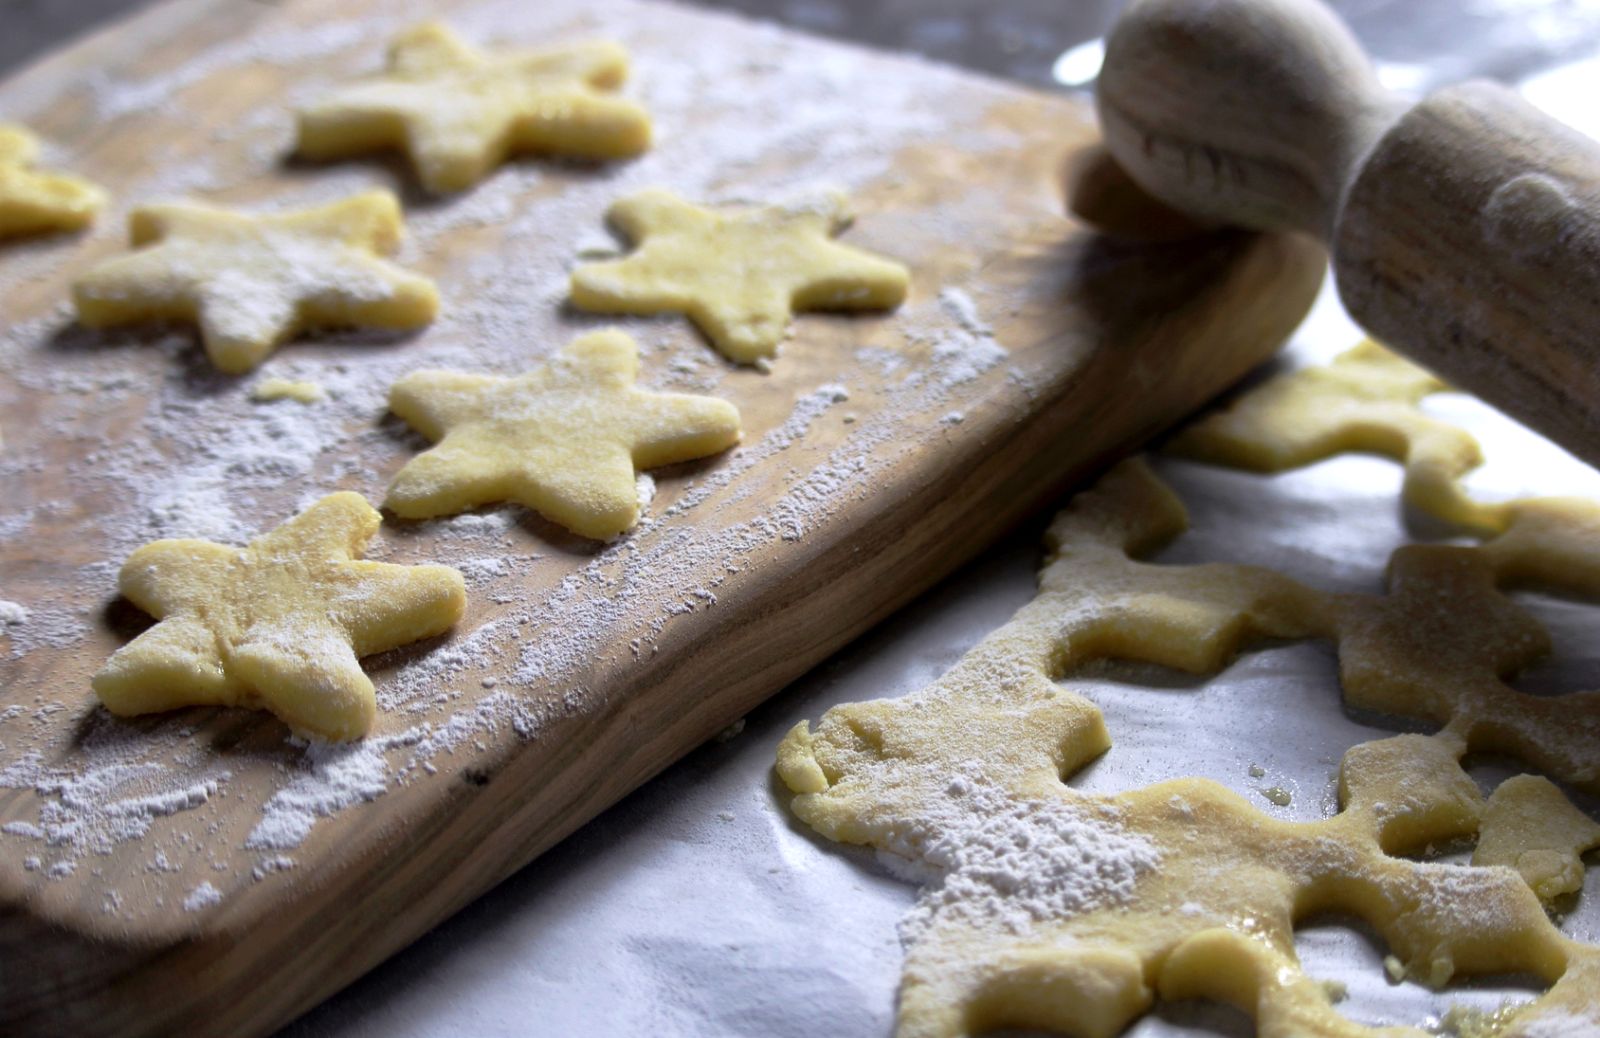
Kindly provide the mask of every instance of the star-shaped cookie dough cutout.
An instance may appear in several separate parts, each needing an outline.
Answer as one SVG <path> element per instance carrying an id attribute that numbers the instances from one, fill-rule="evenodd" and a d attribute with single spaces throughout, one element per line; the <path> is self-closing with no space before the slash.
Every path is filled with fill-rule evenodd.
<path id="1" fill-rule="evenodd" d="M 755 363 L 774 356 L 795 310 L 881 310 L 895 307 L 905 298 L 909 277 L 905 266 L 832 240 L 851 221 L 841 199 L 832 195 L 824 206 L 795 209 L 774 207 L 723 213 L 695 206 L 661 189 L 651 189 L 621 200 L 611 207 L 607 218 L 638 247 L 621 260 L 584 264 L 571 275 L 571 298 L 576 307 L 598 313 L 648 314 L 669 311 L 686 313 L 724 355 L 738 363 Z"/>
<path id="2" fill-rule="evenodd" d="M 467 44 L 440 23 L 428 23 L 410 29 L 392 42 L 385 74 L 343 88 L 299 113 L 298 152 L 308 159 L 327 160 L 394 148 L 407 150 L 423 187 L 434 193 L 458 191 L 477 183 L 513 153 L 539 153 L 595 160 L 632 157 L 651 145 L 650 117 L 639 105 L 611 94 L 627 76 L 627 52 L 617 44 L 595 41 L 545 50 L 485 53 Z"/>
<path id="3" fill-rule="evenodd" d="M 105 193 L 98 187 L 83 179 L 71 175 L 39 171 L 33 167 L 38 151 L 38 142 L 32 133 L 19 126 L 0 124 L 0 237 L 82 229 L 89 225 L 106 200 Z"/>
<path id="4" fill-rule="evenodd" d="M 734 405 L 712 397 L 644 391 L 634 385 L 638 364 L 637 349 L 630 337 L 611 329 L 584 336 L 539 369 L 512 379 L 447 371 L 418 371 L 394 383 L 389 400 L 392 411 L 438 444 L 403 466 L 391 485 L 384 505 L 402 517 L 421 518 L 456 513 L 485 503 L 515 501 L 584 536 L 603 540 L 632 528 L 639 516 L 635 470 L 708 456 L 732 446 L 740 437 L 740 417 Z"/>
<path id="5" fill-rule="evenodd" d="M 314 327 L 354 327 L 407 331 L 430 323 L 438 308 L 438 295 L 433 283 L 380 257 L 396 248 L 402 232 L 399 202 L 387 191 L 370 191 L 314 208 L 254 216 L 196 204 L 171 204 L 143 207 L 130 214 L 130 244 L 140 251 L 98 265 L 73 284 L 73 297 L 81 324 L 94 328 L 148 320 L 197 321 L 205 351 L 218 369 L 239 375 L 257 367 L 277 346 L 301 330 Z"/>
<path id="6" fill-rule="evenodd" d="M 297 516 L 241 549 L 201 540 L 161 540 L 138 548 L 125 562 L 118 581 L 122 595 L 161 621 L 112 655 L 93 680 L 93 691 L 114 714 L 135 715 L 194 705 L 248 706 L 269 709 L 297 732 L 335 740 L 358 738 L 368 732 L 377 711 L 374 691 L 357 658 L 445 632 L 462 616 L 465 605 L 464 580 L 456 570 L 439 565 L 403 566 L 354 559 L 380 527 L 380 515 L 357 493 L 341 492 L 327 496 Z"/>

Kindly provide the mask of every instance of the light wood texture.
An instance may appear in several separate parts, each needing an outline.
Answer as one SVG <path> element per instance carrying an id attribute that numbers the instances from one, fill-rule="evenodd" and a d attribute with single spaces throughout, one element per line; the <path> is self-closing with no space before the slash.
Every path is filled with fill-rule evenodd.
<path id="1" fill-rule="evenodd" d="M 1343 300 L 1354 319 L 1383 341 L 1562 444 L 1592 464 L 1600 464 L 1600 155 L 1600 145 L 1543 115 L 1505 89 L 1484 82 L 1442 91 L 1411 109 L 1381 88 L 1362 50 L 1340 21 L 1316 0 L 1134 0 L 1109 37 L 1098 101 L 1107 147 L 1124 170 L 1150 193 L 1178 209 L 1209 220 L 1260 229 L 1297 228 L 1328 241 Z"/>
<path id="2" fill-rule="evenodd" d="M 1441 91 L 1414 107 L 1379 142 L 1350 189 L 1334 247 L 1339 292 L 1347 307 L 1375 335 L 1386 342 L 1427 344 L 1414 354 L 1450 382 L 1482 396 L 1593 464 L 1600 464 L 1600 144 L 1554 121 L 1505 89 L 1481 81 Z"/>
<path id="3" fill-rule="evenodd" d="M 0 733 L 0 768 L 31 746 L 48 766 L 73 771 L 112 722 L 135 752 L 146 735 L 197 770 L 224 763 L 226 786 L 202 806 L 152 818 L 149 833 L 80 856 L 69 875 L 50 874 L 59 851 L 5 823 L 37 821 L 46 792 L 0 787 L 0 1030 L 8 1034 L 263 1034 L 346 985 L 900 606 L 1069 487 L 1193 410 L 1273 351 L 1307 309 L 1322 275 L 1322 250 L 1304 235 L 1225 232 L 1162 245 L 1119 244 L 1087 234 L 1058 213 L 1061 158 L 1095 138 L 1078 104 L 940 72 L 942 87 L 980 122 L 898 146 L 880 173 L 851 186 L 862 219 L 848 240 L 903 257 L 914 267 L 913 297 L 901 313 L 857 318 L 802 317 L 770 376 L 721 365 L 682 320 L 627 324 L 670 344 L 646 356 L 642 384 L 664 384 L 671 356 L 704 356 L 743 415 L 749 452 L 659 472 L 653 522 L 607 553 L 530 519 L 507 530 L 508 553 L 544 556 L 493 586 L 547 610 L 543 623 L 494 642 L 439 680 L 444 722 L 469 722 L 491 683 L 515 713 L 386 783 L 382 795 L 319 820 L 283 870 L 244 843 L 267 801 L 304 770 L 304 751 L 266 714 L 216 709 L 121 723 L 97 716 L 87 679 L 129 630 L 99 548 L 102 528 L 133 505 L 99 483 L 69 487 L 66 474 L 96 450 L 131 445 L 159 457 L 166 448 L 143 422 L 157 391 L 188 393 L 198 414 L 238 391 L 184 355 L 118 340 L 79 346 L 65 316 L 10 354 L 0 391 L 7 453 L 36 460 L 7 485 L 5 507 L 30 515 L 29 536 L 0 539 L 0 596 L 34 606 L 70 600 L 94 622 L 72 643 L 8 655 L 0 635 L 0 705 L 24 708 Z M 252 142 L 220 132 L 280 106 L 319 61 L 324 75 L 351 72 L 332 51 L 295 64 L 203 58 L 254 34 L 312 33 L 331 15 L 325 4 L 176 0 L 67 51 L 0 89 L 48 139 L 90 141 L 77 170 L 103 181 L 122 201 L 143 178 L 216 148 L 245 162 Z M 1007 352 L 1003 362 L 939 393 L 905 396 L 903 387 L 940 371 L 907 322 L 934 312 L 945 287 L 961 286 Z M 683 58 L 684 41 L 760 55 L 776 37 L 746 24 L 674 8 L 624 7 L 639 80 Z M 52 313 L 72 272 L 123 246 L 110 234 L 26 246 L 60 260 L 39 277 L 7 280 L 5 311 L 17 323 Z M 452 279 L 487 252 L 506 270 L 533 261 L 490 226 L 446 227 L 409 263 L 441 279 L 446 311 L 466 305 Z M 104 120 L 76 87 L 89 74 L 136 78 L 187 64 L 202 69 L 183 89 L 186 104 Z M 619 597 L 625 608 L 560 611 L 575 573 L 610 582 L 580 604 L 627 591 L 629 559 L 670 573 L 674 588 L 716 587 L 715 607 Z M 373 497 L 416 446 L 384 435 L 379 412 L 353 419 L 364 451 L 359 465 L 318 469 L 319 480 Z M 511 609 L 477 589 L 455 637 L 367 662 L 381 696 L 410 665 L 462 647 Z M 935 79 L 936 69 L 808 41 L 784 54 L 788 70 L 851 63 L 883 82 Z M 294 357 L 340 359 L 356 371 L 379 351 L 397 351 L 425 367 L 445 330 L 435 329 L 402 344 L 293 343 L 263 370 Z M 427 524 L 385 523 L 386 560 L 457 562 L 461 553 Z M 518 670 L 519 653 L 587 622 L 594 649 L 531 678 Z M 126 371 L 126 384 L 90 409 L 66 394 L 27 389 L 90 367 Z M 522 206 L 595 188 L 595 171 L 535 161 Z M 208 197 L 243 204 L 339 171 L 268 165 L 256 178 Z M 786 446 L 779 438 L 803 397 L 840 380 L 850 395 Z M 269 528 L 308 492 L 301 479 L 254 499 L 250 520 Z M 753 530 L 737 559 L 676 549 L 718 530 Z M 550 5 L 525 5 L 527 21 L 498 29 L 525 40 L 547 23 Z M 374 739 L 406 731 L 405 711 L 381 712 Z M 373 0 L 340 6 L 342 20 L 398 8 Z M 202 882 L 217 890 L 217 903 L 179 907 Z M 744 456 L 756 459 L 724 487 L 714 477 Z M 825 507 L 785 514 L 795 495 L 813 494 Z M 552 304 L 549 312 L 574 331 L 595 326 Z M 877 370 L 860 359 L 869 341 L 889 360 Z M 174 849 L 169 869 L 150 865 L 155 847 Z"/>

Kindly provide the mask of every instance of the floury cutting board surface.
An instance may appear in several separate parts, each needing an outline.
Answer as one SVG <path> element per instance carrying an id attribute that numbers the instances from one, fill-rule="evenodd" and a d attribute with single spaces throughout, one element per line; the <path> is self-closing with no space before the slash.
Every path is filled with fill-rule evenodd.
<path id="1" fill-rule="evenodd" d="M 115 198 L 93 232 L 0 249 L 0 488 L 0 599 L 6 602 L 0 657 L 0 1029 L 10 1033 L 264 1033 L 360 975 L 958 565 L 1023 516 L 1215 394 L 1275 348 L 1303 312 L 1321 275 L 1321 254 L 1300 239 L 1229 236 L 1141 249 L 1109 245 L 1060 215 L 1059 162 L 1094 136 L 1082 106 L 940 68 L 665 5 L 569 3 L 258 3 L 178 0 L 77 45 L 0 87 L 0 110 L 55 143 L 47 162 L 96 178 Z M 359 745 L 305 745 L 264 713 L 202 709 L 125 722 L 96 709 L 87 682 L 106 656 L 149 621 L 115 595 L 115 571 L 131 548 L 160 536 L 196 536 L 237 544 L 336 488 L 380 498 L 388 477 L 423 445 L 382 406 L 392 380 L 423 365 L 512 374 L 532 366 L 584 330 L 620 323 L 643 347 L 642 385 L 723 395 L 743 411 L 746 439 L 734 452 L 641 479 L 647 521 L 613 544 L 584 542 L 513 506 L 423 524 L 387 521 L 368 558 L 457 565 L 469 580 L 470 610 L 453 635 L 367 660 L 382 706 L 375 732 Z M 125 211 L 140 202 L 187 197 L 240 206 L 298 206 L 374 185 L 394 186 L 406 201 L 409 236 L 399 261 L 438 279 L 445 305 L 434 327 L 403 338 L 334 337 L 288 345 L 251 377 L 217 376 L 183 329 L 91 334 L 76 328 L 62 302 L 74 273 L 124 248 Z M 527 159 L 457 198 L 421 198 L 400 163 L 379 160 L 315 167 L 287 162 L 294 104 L 377 65 L 390 34 L 432 13 L 481 42 L 539 44 L 601 36 L 625 42 L 635 59 L 628 91 L 654 113 L 659 141 L 641 160 L 599 167 Z M 601 217 L 614 198 L 653 184 L 705 201 L 779 201 L 842 186 L 860 215 L 844 240 L 906 260 L 915 273 L 911 299 L 896 313 L 864 317 L 802 316 L 769 374 L 727 365 L 682 318 L 597 320 L 564 307 L 566 274 L 581 255 L 614 248 Z M 331 394 L 320 404 L 251 402 L 250 387 L 262 377 L 312 379 Z"/>

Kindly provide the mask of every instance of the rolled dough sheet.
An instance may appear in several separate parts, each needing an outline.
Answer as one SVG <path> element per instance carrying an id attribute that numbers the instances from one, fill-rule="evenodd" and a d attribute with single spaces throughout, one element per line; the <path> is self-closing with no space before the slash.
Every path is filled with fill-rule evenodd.
<path id="1" fill-rule="evenodd" d="M 681 1033 L 721 1036 L 887 1035 L 901 963 L 894 927 L 914 894 L 865 851 L 820 840 L 791 817 L 771 773 L 772 749 L 791 725 L 838 703 L 900 695 L 930 682 L 1032 596 L 1043 516 L 983 559 L 758 710 L 738 735 L 705 746 L 405 953 L 285 1032 L 295 1037 L 518 1033 L 532 1019 L 608 1034 Z M 1338 760 L 1346 747 L 1384 734 L 1380 719 L 1349 715 L 1340 707 L 1331 648 L 1302 643 L 1247 654 L 1216 678 L 1197 679 L 1153 668 L 1116 665 L 1071 681 L 1104 709 L 1116 746 L 1076 780 L 1084 790 L 1112 791 L 1182 776 L 1202 775 L 1232 787 L 1278 818 L 1310 820 L 1335 809 Z M 1294 472 L 1264 476 L 1161 458 L 1155 466 L 1190 508 L 1192 529 L 1157 558 L 1170 561 L 1224 560 L 1266 565 L 1323 588 L 1377 590 L 1391 549 L 1430 532 L 1424 522 L 1408 530 L 1398 503 L 1402 469 L 1386 459 L 1346 456 Z M 1301 931 L 1297 946 L 1312 975 L 1347 985 L 1343 1010 L 1359 1022 L 1427 1024 L 1458 1004 L 1490 1010 L 1530 992 L 1491 984 L 1458 985 L 1441 994 L 1385 979 L 1382 948 L 1354 929 L 1322 924 Z M 1466 482 L 1476 496 L 1499 499 L 1540 492 L 1600 496 L 1600 474 L 1473 399 L 1453 394 L 1434 398 L 1426 408 L 1479 436 L 1489 461 Z M 1600 687 L 1599 607 L 1517 593 L 1554 637 L 1556 652 L 1518 684 L 1529 691 Z M 1245 1018 L 1211 1005 L 1168 1005 L 1130 1030 L 1132 1038 L 1251 1034 Z M 1328 293 L 1282 361 L 1291 366 L 1325 362 L 1360 336 Z M 1561 928 L 1579 940 L 1600 940 L 1600 893 L 1594 877 Z M 1470 769 L 1488 788 L 1518 769 L 1485 759 Z M 1265 709 L 1294 687 L 1296 710 Z M 1266 796 L 1275 788 L 1291 794 L 1281 807 Z"/>

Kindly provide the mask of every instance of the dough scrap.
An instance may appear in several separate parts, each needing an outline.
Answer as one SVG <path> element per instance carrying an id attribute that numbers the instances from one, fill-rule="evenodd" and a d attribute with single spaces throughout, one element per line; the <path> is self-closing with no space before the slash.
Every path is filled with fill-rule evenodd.
<path id="1" fill-rule="evenodd" d="M 97 265 L 72 286 L 80 322 L 92 329 L 140 321 L 173 319 L 198 322 L 204 349 L 217 369 L 235 375 L 253 370 L 281 343 L 304 328 L 330 326 L 405 330 L 427 325 L 437 313 L 438 295 L 432 282 L 379 257 L 397 247 L 402 231 L 399 202 L 390 191 L 370 191 L 314 208 L 256 216 L 195 204 L 169 204 L 141 207 L 130 214 L 130 244 L 138 251 Z"/>
<path id="2" fill-rule="evenodd" d="M 225 705 L 268 709 L 298 732 L 337 741 L 358 738 L 369 730 L 377 712 L 374 689 L 357 658 L 443 633 L 462 617 L 465 606 L 464 578 L 454 569 L 438 565 L 404 566 L 355 559 L 379 528 L 380 515 L 358 494 L 339 491 L 240 549 L 201 540 L 160 540 L 136 549 L 125 562 L 118 577 L 121 594 L 160 621 L 113 654 L 93 679 L 93 691 L 114 714 L 129 716 L 195 705 Z"/>
<path id="3" fill-rule="evenodd" d="M 1542 629 L 1497 588 L 1496 554 L 1482 547 L 1406 546 L 1395 552 L 1387 595 L 1323 593 L 1267 569 L 1232 564 L 1152 565 L 1136 560 L 1182 531 L 1183 506 L 1140 460 L 1115 468 L 1053 521 L 1038 596 L 931 685 L 900 699 L 835 706 L 813 731 L 804 721 L 786 737 L 776 765 L 798 816 L 830 839 L 871 845 L 912 860 L 934 880 L 908 922 L 898 1032 L 903 1038 L 965 1035 L 1003 1026 L 1055 1029 L 1086 1038 L 1116 1035 L 1159 997 L 1220 999 L 1252 1015 L 1265 1037 L 1423 1035 L 1417 1028 L 1365 1028 L 1337 1013 L 1325 988 L 1301 971 L 1294 953 L 1294 923 L 1312 914 L 1356 914 L 1379 930 L 1410 976 L 1440 986 L 1458 974 L 1526 972 L 1552 985 L 1506 1032 L 1531 1036 L 1542 1022 L 1574 1018 L 1600 1024 L 1600 950 L 1561 935 L 1526 881 L 1515 870 L 1412 861 L 1390 854 L 1475 834 L 1485 808 L 1459 760 L 1471 748 L 1511 752 L 1578 786 L 1600 789 L 1600 695 L 1529 697 L 1501 680 L 1548 648 Z M 1340 814 L 1312 823 L 1278 822 L 1217 782 L 1188 778 L 1112 795 L 1083 794 L 1063 782 L 1111 745 L 1099 708 L 1058 682 L 1092 660 L 1111 657 L 1153 662 L 1197 673 L 1215 672 L 1246 642 L 1267 639 L 1326 639 L 1337 644 L 1346 699 L 1370 708 L 1439 722 L 1436 735 L 1404 735 L 1352 747 L 1342 764 Z"/>
<path id="4" fill-rule="evenodd" d="M 437 445 L 406 464 L 391 483 L 385 505 L 403 518 L 419 518 L 453 514 L 490 502 L 515 501 L 584 536 L 603 540 L 630 529 L 640 516 L 635 471 L 712 455 L 739 442 L 741 416 L 731 403 L 707 396 L 645 391 L 635 387 L 639 353 L 633 340 L 616 329 L 581 336 L 543 367 L 513 378 L 435 370 L 413 372 L 391 386 L 389 408 Z"/>
<path id="5" fill-rule="evenodd" d="M 723 213 L 693 205 L 661 189 L 649 189 L 616 202 L 607 217 L 637 247 L 620 260 L 582 264 L 571 276 L 571 299 L 579 309 L 608 314 L 652 314 L 665 311 L 685 313 L 726 357 L 738 363 L 755 363 L 775 355 L 795 310 L 886 310 L 898 306 L 906 296 L 910 276 L 905 266 L 833 240 L 851 222 L 842 198 L 835 195 L 825 205 L 794 209 L 775 206 Z"/>
<path id="6" fill-rule="evenodd" d="M 625 158 L 644 152 L 651 143 L 651 119 L 640 106 L 611 94 L 627 76 L 627 53 L 615 43 L 590 42 L 545 50 L 485 53 L 463 41 L 443 24 L 432 22 L 410 28 L 391 43 L 385 74 L 344 87 L 298 114 L 298 151 L 304 157 L 320 160 L 341 158 L 389 148 L 405 148 L 425 189 L 438 194 L 470 188 L 514 153 L 541 153 L 597 160 Z"/>
<path id="7" fill-rule="evenodd" d="M 21 126 L 0 124 L 0 236 L 14 236 L 56 231 L 73 231 L 87 227 L 106 202 L 105 191 L 86 180 L 66 174 L 39 171 L 33 167 L 39 148 L 37 137 Z"/>
<path id="8" fill-rule="evenodd" d="M 1460 488 L 1460 478 L 1483 463 L 1480 447 L 1467 431 L 1426 414 L 1416 405 L 1427 396 L 1451 388 L 1430 373 L 1368 339 L 1325 365 L 1279 374 L 1238 398 L 1231 406 L 1199 419 L 1175 436 L 1166 449 L 1178 456 L 1269 473 L 1296 468 L 1346 452 L 1370 452 L 1393 458 L 1405 464 L 1404 500 L 1414 507 L 1437 518 L 1482 533 L 1502 532 L 1514 517 L 1510 505 L 1476 503 Z"/>

